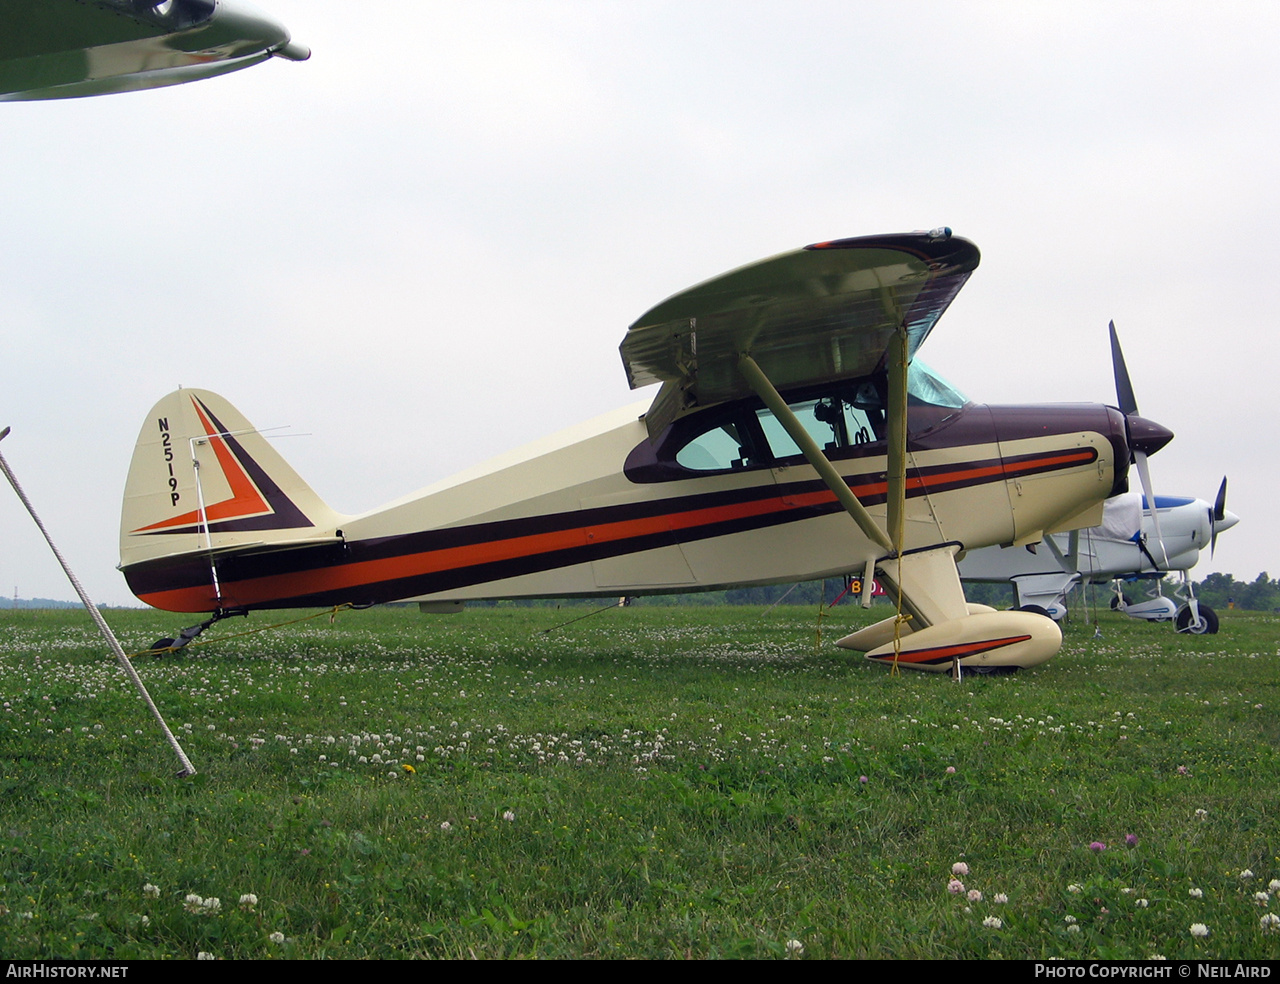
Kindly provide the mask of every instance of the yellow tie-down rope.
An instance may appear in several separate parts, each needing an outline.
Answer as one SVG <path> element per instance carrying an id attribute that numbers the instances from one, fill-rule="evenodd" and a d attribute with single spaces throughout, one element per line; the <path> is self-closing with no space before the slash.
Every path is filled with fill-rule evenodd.
<path id="1" fill-rule="evenodd" d="M 899 662 L 901 651 L 901 627 L 913 617 L 909 613 L 904 614 L 902 608 L 903 597 L 901 583 L 901 556 L 897 557 L 898 571 L 898 579 L 896 599 L 896 611 L 894 625 L 894 658 L 891 668 L 891 675 L 899 675 Z"/>
<path id="2" fill-rule="evenodd" d="M 328 610 L 323 610 L 295 619 L 247 630 L 229 635 L 198 641 L 193 641 L 181 647 L 174 646 L 149 649 L 127 654 L 127 658 L 132 659 L 138 656 L 158 656 L 204 645 L 259 633 L 295 624 L 326 615 L 330 617 L 331 625 L 335 622 L 337 614 L 341 611 L 354 608 L 353 604 L 345 603 Z"/>
<path id="3" fill-rule="evenodd" d="M 840 593 L 830 606 L 825 606 L 825 578 L 821 583 L 817 620 L 814 650 L 815 655 L 819 653 L 821 648 L 822 619 L 829 616 L 829 611 L 843 596 L 844 592 Z"/>

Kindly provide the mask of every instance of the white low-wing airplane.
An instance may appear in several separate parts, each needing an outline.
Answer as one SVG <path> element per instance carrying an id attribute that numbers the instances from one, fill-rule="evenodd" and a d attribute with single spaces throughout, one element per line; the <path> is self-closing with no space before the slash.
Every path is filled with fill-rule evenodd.
<path id="1" fill-rule="evenodd" d="M 1128 492 L 1105 502 L 1103 522 L 1095 527 L 1047 536 L 1040 543 L 1025 548 L 989 547 L 970 551 L 959 565 L 962 580 L 1013 584 L 1019 607 L 1034 606 L 1058 620 L 1066 614 L 1066 596 L 1078 583 L 1117 583 L 1117 592 L 1111 606 L 1132 616 L 1155 621 L 1173 621 L 1179 630 L 1198 634 L 1217 632 L 1217 614 L 1196 599 L 1187 574 L 1200 558 L 1202 549 L 1212 548 L 1219 533 L 1237 524 L 1239 518 L 1225 508 L 1225 478 L 1213 505 L 1199 498 L 1155 496 L 1155 516 L 1144 495 Z M 1119 583 L 1145 581 L 1154 587 L 1150 598 L 1133 603 L 1124 593 Z M 1176 600 L 1162 595 L 1161 583 L 1165 573 L 1177 573 Z"/>
<path id="2" fill-rule="evenodd" d="M 0 0 L 0 101 L 69 98 L 172 85 L 231 72 L 277 56 L 292 60 L 305 60 L 311 52 L 293 41 L 285 28 L 247 5 L 218 0 Z"/>
<path id="3" fill-rule="evenodd" d="M 133 593 L 152 606 L 175 612 L 212 612 L 213 620 L 242 610 L 419 600 L 427 610 L 451 610 L 472 599 L 659 594 L 840 576 L 851 571 L 878 575 L 909 620 L 893 616 L 838 642 L 875 659 L 930 670 L 1015 668 L 1036 665 L 1057 653 L 1062 635 L 1053 621 L 1036 613 L 998 611 L 966 603 L 954 558 L 970 547 L 1038 542 L 1046 533 L 1098 524 L 1104 500 L 1125 490 L 1129 460 L 1161 448 L 1173 435 L 1155 423 L 1102 405 L 987 406 L 969 402 L 912 357 L 980 260 L 975 245 L 941 230 L 822 242 L 745 266 L 683 291 L 654 307 L 630 327 L 620 349 L 632 388 L 662 383 L 648 411 L 638 405 L 590 422 L 365 514 L 340 516 L 319 499 L 254 427 L 224 399 L 205 390 L 181 389 L 163 398 L 146 417 L 129 470 L 122 515 L 121 568 Z"/>

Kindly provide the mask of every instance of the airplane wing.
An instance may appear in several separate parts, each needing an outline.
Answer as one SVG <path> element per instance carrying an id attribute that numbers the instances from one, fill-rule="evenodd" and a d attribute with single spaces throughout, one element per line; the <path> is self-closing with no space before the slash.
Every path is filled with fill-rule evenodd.
<path id="1" fill-rule="evenodd" d="M 815 244 L 733 270 L 681 292 L 650 309 L 629 328 L 620 350 L 632 389 L 660 381 L 664 384 L 647 418 L 654 435 L 686 408 L 748 396 L 754 391 L 738 369 L 738 354 L 748 351 L 778 389 L 868 375 L 882 365 L 888 345 L 899 327 L 906 323 L 909 355 L 914 353 L 979 262 L 980 253 L 973 243 L 941 229 L 930 232 L 854 238 Z"/>
<path id="2" fill-rule="evenodd" d="M 306 60 L 310 51 L 291 41 L 288 30 L 251 8 L 217 0 L 0 0 L 0 102 L 76 97 L 171 85 L 221 74 L 253 65 L 275 55 L 293 60 Z"/>

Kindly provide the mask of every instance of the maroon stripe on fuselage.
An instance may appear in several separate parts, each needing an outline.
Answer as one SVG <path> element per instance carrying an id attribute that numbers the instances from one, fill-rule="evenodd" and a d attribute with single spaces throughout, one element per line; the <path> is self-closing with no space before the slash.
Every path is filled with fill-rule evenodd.
<path id="1" fill-rule="evenodd" d="M 687 542 L 790 523 L 838 512 L 842 508 L 820 479 L 777 485 L 771 481 L 751 488 L 449 528 L 350 542 L 342 545 L 220 556 L 217 561 L 225 606 L 293 607 L 342 603 L 374 603 L 436 592 Z M 1007 478 L 1075 467 L 1096 460 L 1096 451 L 1088 447 L 912 470 L 908 477 L 908 497 L 1001 481 Z M 165 600 L 186 605 L 203 598 L 198 607 L 177 607 L 170 610 L 201 611 L 217 607 L 212 599 L 208 558 L 193 553 L 178 559 L 145 562 L 124 571 L 134 595 L 161 608 Z M 885 486 L 881 471 L 846 478 L 864 505 L 884 502 Z M 254 582 L 248 597 L 237 599 L 237 583 Z M 591 531 L 613 527 L 612 533 L 594 541 Z M 332 579 L 309 576 L 320 571 L 333 571 Z M 369 573 L 367 582 L 356 571 Z"/>

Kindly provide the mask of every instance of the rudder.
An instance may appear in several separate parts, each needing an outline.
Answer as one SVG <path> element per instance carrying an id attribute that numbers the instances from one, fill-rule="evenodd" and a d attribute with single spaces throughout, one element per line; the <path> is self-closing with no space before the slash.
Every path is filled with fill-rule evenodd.
<path id="1" fill-rule="evenodd" d="M 204 553 L 214 559 L 221 554 L 267 549 L 334 536 L 343 519 L 322 501 L 239 411 L 215 393 L 196 389 L 179 389 L 160 400 L 147 416 L 136 444 L 127 479 L 121 518 L 120 567 L 126 574 L 142 565 L 153 568 L 158 561 Z"/>

